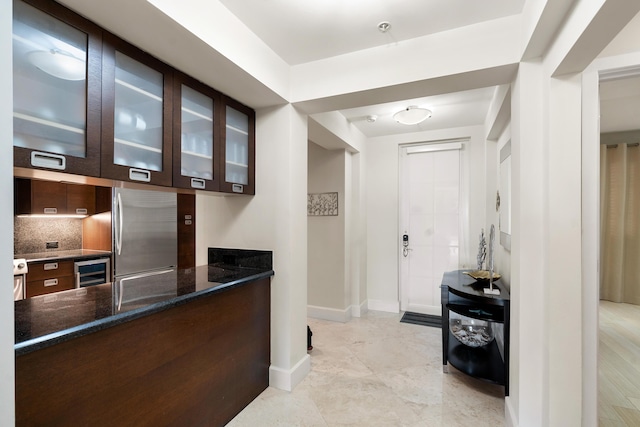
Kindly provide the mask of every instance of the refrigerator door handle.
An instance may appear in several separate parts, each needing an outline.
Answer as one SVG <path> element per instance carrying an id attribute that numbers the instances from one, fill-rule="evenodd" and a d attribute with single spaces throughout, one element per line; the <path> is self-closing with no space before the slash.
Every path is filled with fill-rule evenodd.
<path id="1" fill-rule="evenodd" d="M 123 283 L 130 280 L 153 276 L 163 274 L 170 273 L 176 270 L 172 269 L 165 269 L 167 270 L 162 270 L 144 273 L 134 275 L 123 278 L 119 280 L 119 290 L 118 303 L 117 310 L 120 311 L 122 303 L 123 295 Z"/>
<path id="2" fill-rule="evenodd" d="M 117 192 L 116 197 L 116 210 L 118 217 L 116 224 L 117 228 L 115 235 L 115 240 L 117 252 L 118 255 L 121 255 L 122 245 L 122 240 L 123 218 L 123 207 L 122 203 L 121 194 Z"/>

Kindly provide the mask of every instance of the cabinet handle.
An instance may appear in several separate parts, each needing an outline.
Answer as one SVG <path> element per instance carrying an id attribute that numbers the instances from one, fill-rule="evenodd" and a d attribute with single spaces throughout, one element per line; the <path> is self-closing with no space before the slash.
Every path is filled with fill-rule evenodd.
<path id="1" fill-rule="evenodd" d="M 57 214 L 57 208 L 44 208 L 43 212 L 45 213 L 43 214 Z"/>
<path id="2" fill-rule="evenodd" d="M 151 181 L 151 175 L 150 171 L 140 169 L 130 168 L 129 171 L 129 178 L 132 180 L 138 181 L 149 182 Z"/>
<path id="3" fill-rule="evenodd" d="M 46 270 L 53 270 L 58 269 L 58 264 L 57 262 L 55 263 L 48 263 L 44 264 L 43 269 Z"/>
<path id="4" fill-rule="evenodd" d="M 88 213 L 88 209 L 86 208 L 77 208 L 75 212 L 76 214 L 81 215 L 87 215 Z"/>
<path id="5" fill-rule="evenodd" d="M 54 286 L 58 285 L 58 279 L 56 278 L 52 279 L 50 279 L 44 280 L 44 285 L 45 287 Z"/>
<path id="6" fill-rule="evenodd" d="M 191 178 L 191 186 L 192 188 L 203 189 L 205 188 L 205 183 L 204 179 L 195 178 Z"/>
<path id="7" fill-rule="evenodd" d="M 66 170 L 66 159 L 64 156 L 48 153 L 39 152 L 33 151 L 31 154 L 31 166 L 41 167 L 60 170 Z"/>
<path id="8" fill-rule="evenodd" d="M 243 193 L 243 185 L 239 184 L 233 184 L 232 187 L 232 191 L 238 193 Z"/>

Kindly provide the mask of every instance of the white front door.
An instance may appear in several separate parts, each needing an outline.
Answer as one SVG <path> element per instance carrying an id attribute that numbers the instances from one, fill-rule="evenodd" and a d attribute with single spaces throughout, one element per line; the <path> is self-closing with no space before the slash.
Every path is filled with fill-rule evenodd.
<path id="1" fill-rule="evenodd" d="M 401 310 L 436 315 L 441 315 L 440 296 L 440 284 L 444 272 L 457 269 L 459 264 L 460 206 L 460 151 L 461 143 L 402 147 L 400 155 L 400 227 L 399 234 L 400 250 L 399 258 Z M 420 151 L 439 147 L 440 151 Z M 408 242 L 402 240 L 406 233 Z"/>

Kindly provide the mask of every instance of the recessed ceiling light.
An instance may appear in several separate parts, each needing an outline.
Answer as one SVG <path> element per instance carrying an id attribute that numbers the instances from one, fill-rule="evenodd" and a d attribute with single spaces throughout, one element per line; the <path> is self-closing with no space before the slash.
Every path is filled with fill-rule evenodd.
<path id="1" fill-rule="evenodd" d="M 391 26 L 391 24 L 387 21 L 383 21 L 378 24 L 377 27 L 380 32 L 385 33 L 390 30 Z"/>
<path id="2" fill-rule="evenodd" d="M 366 121 L 372 123 L 376 121 L 377 119 L 377 115 L 369 115 L 366 117 Z"/>
<path id="3" fill-rule="evenodd" d="M 410 106 L 394 114 L 393 117 L 398 123 L 406 125 L 414 125 L 419 123 L 423 121 L 432 116 L 432 112 L 428 109 L 422 108 L 415 106 Z"/>

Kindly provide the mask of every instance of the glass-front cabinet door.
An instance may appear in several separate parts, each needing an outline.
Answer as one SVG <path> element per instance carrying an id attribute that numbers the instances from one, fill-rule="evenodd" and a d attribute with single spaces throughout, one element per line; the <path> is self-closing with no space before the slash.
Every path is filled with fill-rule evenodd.
<path id="1" fill-rule="evenodd" d="M 172 71 L 168 66 L 147 54 L 127 44 L 121 40 L 111 36 L 105 39 L 103 60 L 102 151 L 102 176 L 113 179 L 144 182 L 160 185 L 171 186 L 172 182 L 171 153 L 171 141 Z"/>
<path id="2" fill-rule="evenodd" d="M 100 176 L 100 76 L 102 41 L 102 31 L 95 25 L 54 2 L 33 2 L 13 1 L 13 87 L 14 165 L 19 167 L 40 168 L 92 176 Z M 37 8 L 28 3 L 37 4 Z"/>
<path id="3" fill-rule="evenodd" d="M 224 107 L 222 116 L 223 122 L 221 126 L 223 137 L 222 151 L 221 155 L 224 177 L 220 185 L 220 191 L 255 195 L 255 111 L 227 97 L 223 97 Z"/>
<path id="4" fill-rule="evenodd" d="M 173 130 L 174 136 L 173 185 L 177 187 L 215 191 L 219 190 L 219 179 L 216 175 L 217 171 L 217 138 L 214 125 L 217 126 L 215 116 L 219 103 L 219 94 L 212 89 L 185 75 L 175 72 L 174 77 L 174 117 Z"/>

